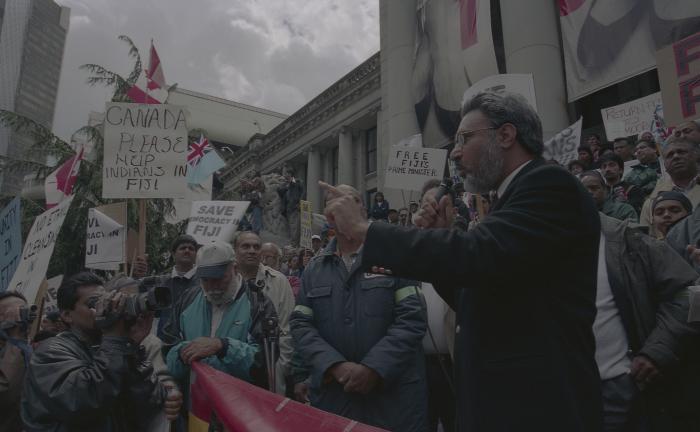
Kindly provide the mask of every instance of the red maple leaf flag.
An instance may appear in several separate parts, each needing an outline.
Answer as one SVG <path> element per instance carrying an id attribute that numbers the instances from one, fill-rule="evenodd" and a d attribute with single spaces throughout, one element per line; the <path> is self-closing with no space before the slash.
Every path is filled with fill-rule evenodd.
<path id="1" fill-rule="evenodd" d="M 59 204 L 62 200 L 71 195 L 79 170 L 81 160 L 83 159 L 84 149 L 81 148 L 78 153 L 63 163 L 59 168 L 54 171 L 46 178 L 45 183 L 46 209 L 49 209 Z"/>
<path id="2" fill-rule="evenodd" d="M 166 89 L 166 83 L 162 66 L 159 57 L 155 48 L 152 40 L 151 42 L 149 66 L 146 74 L 148 82 L 146 87 L 150 90 L 159 89 Z"/>

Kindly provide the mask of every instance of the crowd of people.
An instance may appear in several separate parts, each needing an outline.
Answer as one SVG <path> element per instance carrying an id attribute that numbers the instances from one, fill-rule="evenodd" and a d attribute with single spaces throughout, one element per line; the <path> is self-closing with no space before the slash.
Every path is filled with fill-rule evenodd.
<path id="1" fill-rule="evenodd" d="M 251 199 L 250 226 L 230 240 L 201 245 L 192 237 L 180 234 L 171 244 L 172 268 L 163 274 L 139 278 L 83 272 L 66 277 L 58 290 L 57 310 L 40 317 L 37 336 L 30 342 L 32 319 L 28 302 L 19 292 L 0 292 L 0 431 L 143 431 L 186 428 L 191 365 L 198 361 L 247 382 L 329 412 L 391 431 L 700 431 L 700 327 L 688 322 L 688 287 L 697 283 L 700 266 L 700 175 L 700 122 L 682 123 L 665 143 L 656 142 L 651 134 L 617 139 L 606 145 L 597 134 L 586 138 L 567 170 L 542 160 L 542 134 L 539 118 L 524 100 L 516 95 L 483 93 L 464 103 L 463 118 L 451 155 L 466 182 L 427 182 L 419 200 L 396 211 L 379 191 L 369 206 L 351 185 L 324 186 L 329 228 L 311 238 L 311 249 L 265 242 L 260 238 L 262 181 L 244 186 Z M 290 172 L 280 193 L 285 213 L 297 227 L 301 186 Z"/>

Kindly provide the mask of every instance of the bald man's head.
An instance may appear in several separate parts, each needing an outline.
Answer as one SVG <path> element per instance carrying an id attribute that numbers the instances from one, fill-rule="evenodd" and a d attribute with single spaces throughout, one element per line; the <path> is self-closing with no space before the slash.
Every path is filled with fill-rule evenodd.
<path id="1" fill-rule="evenodd" d="M 279 271 L 281 265 L 282 249 L 274 243 L 270 242 L 262 244 L 260 251 L 261 259 L 262 264 L 272 268 Z"/>

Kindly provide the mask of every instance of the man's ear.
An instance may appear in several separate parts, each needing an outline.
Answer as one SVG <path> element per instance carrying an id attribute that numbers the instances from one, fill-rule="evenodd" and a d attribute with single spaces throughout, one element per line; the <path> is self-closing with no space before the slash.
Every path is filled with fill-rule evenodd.
<path id="1" fill-rule="evenodd" d="M 68 325 L 72 324 L 72 315 L 70 310 L 64 310 L 60 311 L 60 317 L 63 322 Z"/>
<path id="2" fill-rule="evenodd" d="M 502 149 L 506 150 L 511 148 L 516 143 L 517 139 L 517 129 L 513 124 L 509 123 L 504 123 L 501 127 L 497 129 L 496 134 L 499 139 L 499 143 Z"/>

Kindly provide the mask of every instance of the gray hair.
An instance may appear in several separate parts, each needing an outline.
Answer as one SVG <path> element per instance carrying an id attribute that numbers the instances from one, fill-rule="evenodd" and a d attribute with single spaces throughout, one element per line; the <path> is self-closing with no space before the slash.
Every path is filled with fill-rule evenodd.
<path id="1" fill-rule="evenodd" d="M 524 147 L 527 152 L 536 156 L 541 156 L 543 151 L 543 135 L 541 122 L 537 114 L 524 97 L 518 94 L 502 91 L 504 92 L 481 92 L 463 103 L 461 112 L 462 117 L 473 110 L 478 110 L 489 119 L 494 127 L 499 127 L 506 123 L 514 125 L 517 131 L 516 140 Z"/>

